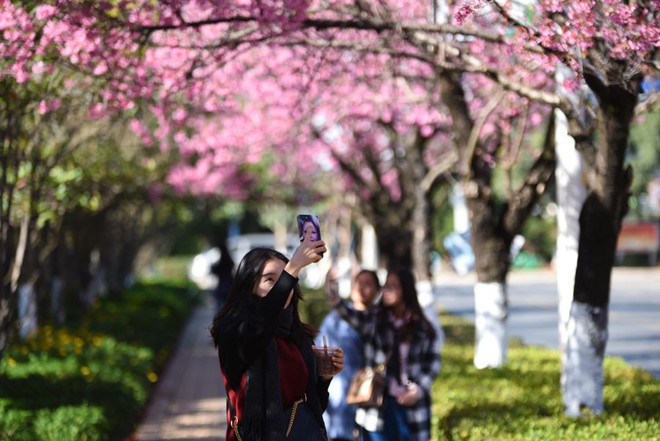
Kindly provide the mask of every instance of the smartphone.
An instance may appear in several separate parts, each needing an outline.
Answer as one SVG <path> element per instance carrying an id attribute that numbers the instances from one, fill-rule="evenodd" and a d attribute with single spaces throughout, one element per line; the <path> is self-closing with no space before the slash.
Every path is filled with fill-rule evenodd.
<path id="1" fill-rule="evenodd" d="M 304 239 L 305 235 L 305 231 L 309 228 L 313 228 L 313 232 L 310 238 L 312 241 L 316 241 L 321 240 L 321 234 L 319 221 L 317 215 L 305 214 L 299 214 L 297 217 L 297 221 L 299 236 L 301 243 Z"/>

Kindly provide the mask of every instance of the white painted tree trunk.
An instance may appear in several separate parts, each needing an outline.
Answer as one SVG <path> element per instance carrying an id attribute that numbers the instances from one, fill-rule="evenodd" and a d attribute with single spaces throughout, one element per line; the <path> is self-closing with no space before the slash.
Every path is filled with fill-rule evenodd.
<path id="1" fill-rule="evenodd" d="M 603 410 L 603 386 L 604 382 L 603 361 L 607 339 L 608 309 L 596 307 L 578 302 L 573 302 L 567 327 L 567 341 L 562 353 L 562 376 L 561 376 L 563 399 L 566 416 L 579 417 L 583 408 L 588 408 L 592 414 L 599 415 Z"/>
<path id="2" fill-rule="evenodd" d="M 437 348 L 441 349 L 444 343 L 444 333 L 441 324 L 440 317 L 436 300 L 439 296 L 434 295 L 434 290 L 432 282 L 428 280 L 417 281 L 416 288 L 419 302 L 427 318 L 435 330 L 437 339 Z"/>
<path id="3" fill-rule="evenodd" d="M 560 110 L 555 110 L 556 126 L 555 134 L 557 162 L 555 176 L 557 192 L 557 247 L 554 261 L 557 274 L 559 309 L 559 338 L 560 348 L 564 347 L 566 343 L 568 321 L 573 297 L 575 274 L 577 262 L 579 243 L 579 217 L 586 195 L 586 191 L 583 181 L 584 168 L 582 156 L 575 148 L 575 141 L 568 133 L 567 119 Z"/>
<path id="4" fill-rule="evenodd" d="M 508 336 L 507 324 L 508 312 L 508 298 L 505 284 L 499 283 L 483 283 L 477 282 L 474 287 L 475 307 L 475 320 L 476 342 L 474 364 L 477 369 L 496 368 L 503 366 L 507 358 Z"/>
<path id="5" fill-rule="evenodd" d="M 372 225 L 365 223 L 361 229 L 361 235 L 362 239 L 361 244 L 361 252 L 362 260 L 361 265 L 366 268 L 373 269 L 378 268 L 378 262 L 379 258 L 378 251 L 377 239 L 374 227 Z"/>
<path id="6" fill-rule="evenodd" d="M 569 416 L 577 417 L 581 415 L 582 408 L 587 407 L 592 414 L 600 414 L 603 409 L 603 360 L 607 338 L 608 309 L 595 307 L 573 301 L 575 276 L 579 247 L 579 218 L 586 195 L 583 158 L 575 148 L 575 142 L 568 134 L 566 116 L 556 109 L 556 147 L 557 159 L 556 178 L 558 209 L 557 220 L 558 235 L 557 240 L 557 253 L 555 258 L 558 284 L 559 340 L 562 357 L 561 387 L 565 412 Z"/>
<path id="7" fill-rule="evenodd" d="M 37 307 L 36 296 L 33 283 L 21 283 L 21 275 L 27 251 L 29 230 L 30 223 L 28 214 L 24 214 L 20 224 L 19 237 L 16 249 L 15 258 L 11 272 L 10 287 L 11 291 L 18 296 L 18 328 L 20 337 L 25 338 L 34 332 L 37 326 Z"/>
<path id="8" fill-rule="evenodd" d="M 27 338 L 35 332 L 37 328 L 37 308 L 36 293 L 33 284 L 21 284 L 18 289 L 19 300 L 18 304 L 19 334 L 22 339 Z"/>
<path id="9" fill-rule="evenodd" d="M 91 253 L 90 257 L 89 270 L 91 277 L 88 284 L 84 289 L 81 295 L 83 302 L 87 307 L 91 307 L 99 297 L 107 293 L 107 286 L 105 282 L 105 278 L 103 272 L 100 262 L 100 252 L 98 249 L 94 249 Z"/>

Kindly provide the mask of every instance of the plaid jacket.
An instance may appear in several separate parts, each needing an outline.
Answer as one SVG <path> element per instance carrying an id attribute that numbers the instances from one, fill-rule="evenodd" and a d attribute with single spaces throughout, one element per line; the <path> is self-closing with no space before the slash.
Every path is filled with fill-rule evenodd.
<path id="1" fill-rule="evenodd" d="M 431 418 L 431 386 L 434 379 L 439 373 L 441 369 L 441 360 L 438 344 L 437 337 L 432 339 L 425 333 L 422 327 L 418 325 L 410 342 L 407 372 L 409 379 L 420 386 L 424 392 L 423 396 L 414 406 L 407 408 L 407 419 L 411 434 L 410 441 L 426 441 L 430 440 Z M 375 366 L 386 362 L 387 355 L 392 353 L 394 341 L 394 330 L 388 320 L 381 319 L 386 316 L 380 312 L 383 307 L 379 305 L 364 311 L 357 311 L 349 308 L 343 300 L 335 307 L 339 314 L 350 324 L 358 330 L 363 337 L 364 345 L 363 349 L 365 366 Z M 382 431 L 384 424 L 384 413 L 382 408 L 359 408 L 356 414 L 356 422 L 361 426 L 370 431 Z"/>

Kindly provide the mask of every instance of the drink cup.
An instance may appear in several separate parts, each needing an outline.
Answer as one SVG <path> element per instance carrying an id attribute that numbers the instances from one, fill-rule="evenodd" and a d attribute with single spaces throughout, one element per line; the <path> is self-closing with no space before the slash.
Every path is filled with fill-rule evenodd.
<path id="1" fill-rule="evenodd" d="M 332 346 L 313 346 L 314 353 L 316 357 L 317 363 L 318 375 L 323 376 L 332 376 L 338 373 L 339 371 L 333 363 L 332 358 L 333 352 L 339 348 Z"/>

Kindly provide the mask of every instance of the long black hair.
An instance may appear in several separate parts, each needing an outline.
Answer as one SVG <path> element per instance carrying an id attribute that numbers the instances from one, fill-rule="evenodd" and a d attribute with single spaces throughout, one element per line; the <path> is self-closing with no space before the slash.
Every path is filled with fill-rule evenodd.
<path id="1" fill-rule="evenodd" d="M 255 293 L 255 288 L 263 272 L 265 266 L 268 261 L 276 259 L 288 264 L 289 259 L 281 253 L 271 248 L 260 247 L 251 250 L 242 259 L 237 269 L 227 298 L 222 308 L 214 317 L 210 332 L 216 346 L 218 345 L 217 332 L 220 324 L 224 318 L 240 311 L 246 307 L 258 297 Z M 314 338 L 316 331 L 310 326 L 301 321 L 298 310 L 298 304 L 302 297 L 302 293 L 298 283 L 293 288 L 294 294 L 291 301 L 293 308 L 293 327 L 297 328 L 301 327 L 306 334 Z"/>
<path id="2" fill-rule="evenodd" d="M 412 319 L 409 323 L 411 326 L 417 323 L 419 323 L 427 334 L 433 338 L 437 335 L 433 326 L 426 316 L 419 302 L 416 286 L 416 280 L 413 272 L 406 267 L 400 266 L 391 268 L 387 274 L 393 274 L 398 277 L 402 290 L 402 299 L 407 311 L 411 311 Z"/>

